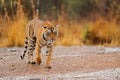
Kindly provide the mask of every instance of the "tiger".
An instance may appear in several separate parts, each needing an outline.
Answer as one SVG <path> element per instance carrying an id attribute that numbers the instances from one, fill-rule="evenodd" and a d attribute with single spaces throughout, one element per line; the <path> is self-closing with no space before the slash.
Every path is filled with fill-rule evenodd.
<path id="1" fill-rule="evenodd" d="M 50 63 L 53 49 L 54 44 L 58 36 L 58 29 L 59 25 L 55 25 L 54 27 L 53 23 L 52 25 L 50 21 L 45 21 L 37 19 L 33 19 L 35 20 L 32 20 L 27 24 L 26 29 L 26 35 L 25 40 L 24 53 L 20 56 L 22 60 L 23 59 L 24 59 L 26 52 L 28 55 L 28 63 L 30 64 L 34 64 L 38 63 L 36 64 L 40 65 L 42 61 L 41 58 L 41 51 L 42 47 L 46 46 L 46 55 L 47 57 L 45 67 L 47 68 L 51 68 L 51 67 Z M 36 57 L 36 61 L 34 61 L 33 53 L 35 49 Z"/>

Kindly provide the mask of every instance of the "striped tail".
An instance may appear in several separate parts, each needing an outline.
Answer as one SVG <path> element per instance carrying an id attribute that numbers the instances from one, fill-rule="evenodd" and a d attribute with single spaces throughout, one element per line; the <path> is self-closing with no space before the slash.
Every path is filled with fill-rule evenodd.
<path id="1" fill-rule="evenodd" d="M 25 56 L 25 52 L 24 54 L 20 55 L 21 59 L 23 60 Z"/>
<path id="2" fill-rule="evenodd" d="M 26 36 L 25 41 L 25 49 L 23 54 L 21 55 L 20 56 L 22 60 L 23 60 L 27 51 L 28 45 L 28 38 Z"/>

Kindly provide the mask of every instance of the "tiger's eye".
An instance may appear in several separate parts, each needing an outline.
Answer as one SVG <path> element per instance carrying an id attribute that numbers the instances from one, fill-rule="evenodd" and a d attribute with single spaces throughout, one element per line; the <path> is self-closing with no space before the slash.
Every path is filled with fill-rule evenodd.
<path id="1" fill-rule="evenodd" d="M 57 35 L 57 31 L 52 32 L 56 35 Z"/>
<path id="2" fill-rule="evenodd" d="M 45 30 L 47 27 L 47 26 L 43 26 Z"/>

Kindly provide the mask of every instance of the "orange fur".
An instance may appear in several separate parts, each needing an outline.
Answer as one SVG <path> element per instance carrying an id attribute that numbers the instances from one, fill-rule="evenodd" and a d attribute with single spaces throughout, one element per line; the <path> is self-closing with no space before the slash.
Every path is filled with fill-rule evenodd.
<path id="1" fill-rule="evenodd" d="M 44 22 L 45 21 L 36 20 L 32 20 L 27 26 L 27 29 L 26 33 L 27 31 L 26 37 L 27 35 L 28 39 L 31 39 L 32 37 L 36 37 L 36 43 L 34 44 L 36 44 L 35 48 L 36 56 L 36 60 L 37 64 L 40 64 L 42 62 L 40 52 L 42 47 L 41 46 L 40 47 L 41 43 L 43 43 L 42 46 L 49 46 L 47 40 L 45 43 L 45 40 L 43 38 L 43 33 L 47 32 L 48 31 L 48 27 L 49 28 L 55 29 L 54 28 L 56 29 L 56 27 L 48 21 Z M 46 60 L 46 66 L 47 68 L 51 68 L 50 64 L 52 53 L 52 48 L 53 50 L 52 46 L 53 47 L 53 43 L 51 43 L 52 47 L 51 45 L 48 55 L 48 56 Z M 48 35 L 50 36 L 46 36 L 49 37 L 50 39 L 54 39 L 55 37 L 55 40 L 57 36 L 52 32 Z"/>

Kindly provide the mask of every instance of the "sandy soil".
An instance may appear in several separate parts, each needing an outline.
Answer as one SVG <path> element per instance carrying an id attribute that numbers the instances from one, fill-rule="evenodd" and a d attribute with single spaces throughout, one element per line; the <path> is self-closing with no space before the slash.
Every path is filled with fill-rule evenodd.
<path id="1" fill-rule="evenodd" d="M 45 66 L 45 58 L 46 60 L 45 52 L 45 48 L 43 48 L 42 53 L 44 54 L 40 54 L 42 55 L 42 64 L 40 65 L 34 64 L 36 65 L 27 64 L 27 60 L 27 56 L 25 57 L 26 59 L 22 60 L 21 60 L 19 56 L 22 54 L 24 48 L 22 47 L 4 48 L 0 48 L 0 80 L 102 80 L 120 80 L 120 48 L 116 47 L 110 47 L 92 46 L 73 46 L 69 47 L 59 46 L 55 46 L 54 49 L 52 58 L 51 62 L 52 68 L 50 69 L 46 69 Z"/>

